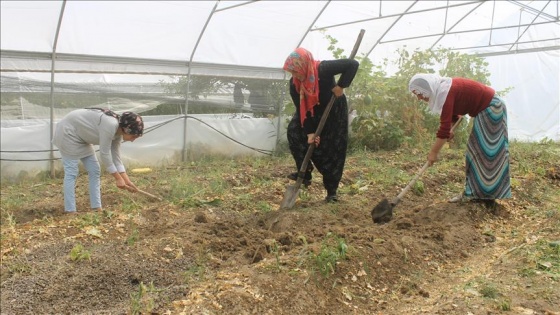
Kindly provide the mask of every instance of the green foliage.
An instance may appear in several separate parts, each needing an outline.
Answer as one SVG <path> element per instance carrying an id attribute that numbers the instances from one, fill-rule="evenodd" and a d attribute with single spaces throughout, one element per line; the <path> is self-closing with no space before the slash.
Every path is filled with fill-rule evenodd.
<path id="1" fill-rule="evenodd" d="M 350 139 L 350 147 L 356 149 L 367 149 L 375 151 L 380 150 L 392 150 L 400 147 L 405 139 L 404 132 L 399 126 L 399 121 L 393 117 L 387 116 L 382 118 L 375 113 L 366 112 L 352 121 L 353 136 Z"/>
<path id="2" fill-rule="evenodd" d="M 98 226 L 100 225 L 102 220 L 100 216 L 98 214 L 94 213 L 93 214 L 87 213 L 89 214 L 84 215 L 81 217 L 79 222 L 77 223 L 81 228 L 89 226 Z"/>
<path id="3" fill-rule="evenodd" d="M 403 145 L 418 146 L 423 145 L 428 141 L 432 141 L 439 126 L 439 116 L 431 114 L 428 110 L 426 103 L 418 100 L 408 91 L 408 84 L 411 77 L 418 73 L 436 73 L 442 76 L 469 78 L 488 85 L 490 74 L 487 69 L 488 64 L 483 58 L 472 55 L 461 54 L 448 49 L 439 48 L 422 51 L 418 49 L 410 52 L 405 49 L 397 50 L 395 61 L 383 60 L 377 66 L 366 56 L 355 56 L 360 63 L 360 67 L 350 87 L 345 90 L 349 103 L 350 110 L 356 109 L 358 117 L 352 122 L 350 148 L 360 150 L 365 148 L 373 150 L 393 150 Z M 454 146 L 465 146 L 471 127 L 467 122 L 463 122 L 460 128 L 455 131 Z M 337 47 L 338 40 L 326 34 L 330 43 L 328 48 L 332 53 L 334 58 L 345 58 L 344 51 Z M 394 75 L 388 76 L 384 69 L 390 65 L 396 65 L 398 70 Z M 498 95 L 506 95 L 510 88 L 503 91 L 497 91 Z"/>
<path id="4" fill-rule="evenodd" d="M 131 234 L 127 237 L 126 242 L 127 245 L 130 246 L 134 245 L 139 239 L 139 232 L 137 228 L 136 227 L 132 230 Z"/>
<path id="5" fill-rule="evenodd" d="M 135 315 L 140 314 L 150 314 L 155 307 L 155 303 L 151 293 L 156 291 L 152 281 L 147 287 L 142 281 L 140 284 L 137 292 L 130 294 L 131 299 L 130 312 Z"/>
<path id="6" fill-rule="evenodd" d="M 490 298 L 492 299 L 497 297 L 499 293 L 498 292 L 497 288 L 494 285 L 490 284 L 484 284 L 479 290 L 479 292 L 483 297 Z"/>
<path id="7" fill-rule="evenodd" d="M 416 181 L 412 188 L 413 193 L 416 195 L 421 195 L 423 194 L 425 190 L 424 188 L 424 184 L 421 180 L 417 180 L 419 181 Z"/>
<path id="8" fill-rule="evenodd" d="M 318 270 L 322 276 L 326 278 L 330 275 L 334 273 L 336 269 L 336 265 L 339 260 L 346 259 L 346 255 L 348 250 L 348 246 L 343 238 L 340 238 L 333 234 L 328 233 L 322 243 L 321 249 L 319 253 L 315 255 L 312 255 L 313 263 L 313 270 Z"/>
<path id="9" fill-rule="evenodd" d="M 71 250 L 69 256 L 72 261 L 92 260 L 91 259 L 91 255 L 90 251 L 86 249 L 80 244 L 76 244 Z"/>

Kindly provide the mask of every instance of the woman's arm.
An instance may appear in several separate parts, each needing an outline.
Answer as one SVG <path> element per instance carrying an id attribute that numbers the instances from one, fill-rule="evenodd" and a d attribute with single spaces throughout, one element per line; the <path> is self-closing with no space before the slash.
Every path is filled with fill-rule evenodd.
<path id="1" fill-rule="evenodd" d="M 337 60 L 332 60 L 322 61 L 321 63 L 320 72 L 321 70 L 320 77 L 324 76 L 333 77 L 336 75 L 341 74 L 336 84 L 338 86 L 342 88 L 346 88 L 350 86 L 356 74 L 359 67 L 358 61 L 351 59 L 339 59 Z"/>

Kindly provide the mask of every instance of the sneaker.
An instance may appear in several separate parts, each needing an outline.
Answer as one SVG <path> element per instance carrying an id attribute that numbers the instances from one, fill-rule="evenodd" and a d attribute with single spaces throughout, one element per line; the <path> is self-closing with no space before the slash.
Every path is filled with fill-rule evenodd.
<path id="1" fill-rule="evenodd" d="M 448 200 L 449 203 L 458 203 L 467 202 L 471 200 L 473 198 L 470 198 L 461 193 L 455 196 Z"/>
<path id="2" fill-rule="evenodd" d="M 336 194 L 330 194 L 332 195 L 327 195 L 327 198 L 326 196 L 325 200 L 327 203 L 331 203 L 338 202 L 338 198 Z"/>
<path id="3" fill-rule="evenodd" d="M 312 176 L 310 172 L 306 172 L 305 176 L 302 182 L 307 188 L 311 183 Z M 298 172 L 295 172 L 290 174 L 286 177 L 289 178 L 291 180 L 297 181 L 298 177 Z"/>
<path id="4" fill-rule="evenodd" d="M 72 215 L 76 215 L 79 213 L 76 211 L 64 211 L 64 214 Z"/>
<path id="5" fill-rule="evenodd" d="M 458 203 L 462 200 L 463 196 L 464 195 L 460 194 L 458 195 L 453 197 L 448 200 L 449 203 Z"/>

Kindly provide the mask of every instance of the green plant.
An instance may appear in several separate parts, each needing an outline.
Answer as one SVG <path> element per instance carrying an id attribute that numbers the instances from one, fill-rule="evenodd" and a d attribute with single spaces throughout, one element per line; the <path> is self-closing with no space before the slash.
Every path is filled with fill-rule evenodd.
<path id="1" fill-rule="evenodd" d="M 8 264 L 8 272 L 11 274 L 19 274 L 30 273 L 32 269 L 31 265 L 27 258 L 23 257 L 19 258 L 19 257 L 12 262 Z"/>
<path id="2" fill-rule="evenodd" d="M 92 260 L 91 259 L 91 255 L 90 251 L 85 249 L 82 244 L 76 244 L 71 250 L 69 256 L 72 261 Z"/>
<path id="3" fill-rule="evenodd" d="M 272 207 L 271 206 L 268 202 L 260 200 L 257 204 L 257 206 L 260 210 L 261 211 L 265 213 L 272 211 Z"/>
<path id="4" fill-rule="evenodd" d="M 501 302 L 499 305 L 499 309 L 502 311 L 510 311 L 511 309 L 511 301 L 507 299 L 506 299 L 502 301 Z"/>
<path id="5" fill-rule="evenodd" d="M 313 264 L 313 269 L 318 270 L 321 275 L 325 278 L 334 273 L 336 269 L 336 264 L 341 260 L 346 259 L 346 255 L 348 250 L 348 246 L 343 238 L 340 238 L 335 235 L 329 232 L 322 243 L 320 252 L 317 254 L 312 254 Z"/>
<path id="6" fill-rule="evenodd" d="M 416 181 L 412 188 L 413 193 L 416 195 L 421 195 L 424 193 L 425 189 L 424 190 L 424 185 L 423 181 L 419 180 L 417 181 Z"/>
<path id="7" fill-rule="evenodd" d="M 187 270 L 183 272 L 183 276 L 186 283 L 188 283 L 192 280 L 200 281 L 204 279 L 206 274 L 208 254 L 205 249 L 201 247 L 198 251 L 195 262 L 194 264 L 190 266 Z"/>
<path id="8" fill-rule="evenodd" d="M 80 221 L 78 223 L 79 226 L 83 228 L 83 227 L 92 226 L 97 226 L 101 223 L 101 219 L 99 215 L 96 213 L 94 213 L 92 214 L 89 213 L 80 217 Z"/>
<path id="9" fill-rule="evenodd" d="M 270 246 L 270 251 L 274 254 L 275 258 L 275 267 L 278 272 L 280 269 L 280 252 L 278 244 L 278 241 L 277 243 L 275 239 L 272 244 Z"/>
<path id="10" fill-rule="evenodd" d="M 126 242 L 127 245 L 130 246 L 134 245 L 139 239 L 139 232 L 137 228 L 134 228 L 129 236 L 127 237 Z"/>
<path id="11" fill-rule="evenodd" d="M 479 293 L 484 297 L 489 298 L 496 298 L 498 295 L 498 291 L 496 287 L 494 285 L 490 284 L 485 284 L 479 289 Z"/>
<path id="12" fill-rule="evenodd" d="M 8 226 L 9 228 L 13 230 L 16 226 L 17 223 L 14 215 L 13 212 L 11 212 L 3 211 L 4 214 L 2 216 L 2 222 L 3 226 L 4 224 Z"/>
<path id="13" fill-rule="evenodd" d="M 150 293 L 154 292 L 156 291 L 152 281 L 147 287 L 142 281 L 139 285 L 138 291 L 130 294 L 131 301 L 130 310 L 131 314 L 137 315 L 138 314 L 151 314 L 152 310 L 153 310 L 155 305 L 154 300 Z"/>
<path id="14" fill-rule="evenodd" d="M 400 123 L 395 117 L 389 116 L 384 117 L 374 113 L 367 113 L 367 111 L 352 121 L 352 131 L 353 133 L 350 142 L 352 148 L 366 148 L 373 151 L 384 150 L 393 150 L 399 147 L 405 140 L 404 131 L 399 127 Z"/>

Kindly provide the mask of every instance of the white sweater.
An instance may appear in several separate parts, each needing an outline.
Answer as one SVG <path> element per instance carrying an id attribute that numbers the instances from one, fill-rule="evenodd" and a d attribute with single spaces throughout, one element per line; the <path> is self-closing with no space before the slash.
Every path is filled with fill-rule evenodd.
<path id="1" fill-rule="evenodd" d="M 117 134 L 119 124 L 116 118 L 106 115 L 101 110 L 87 109 L 79 109 L 71 112 L 57 123 L 55 132 L 52 143 L 60 150 L 61 155 L 67 158 L 76 159 L 80 159 L 95 154 L 94 145 L 99 145 L 101 162 L 109 173 L 121 172 L 125 172 L 125 168 L 120 157 L 120 145 L 123 137 Z"/>

